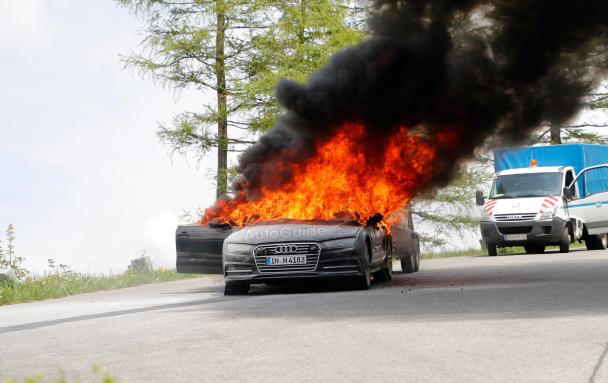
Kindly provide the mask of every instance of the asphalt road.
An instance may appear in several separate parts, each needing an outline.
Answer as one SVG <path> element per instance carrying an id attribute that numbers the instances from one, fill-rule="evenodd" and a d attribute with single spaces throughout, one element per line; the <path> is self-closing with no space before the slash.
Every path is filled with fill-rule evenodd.
<path id="1" fill-rule="evenodd" d="M 70 377 L 90 379 L 92 365 L 104 367 L 124 382 L 258 382 L 322 381 L 467 382 L 608 382 L 608 251 L 575 251 L 569 254 L 518 255 L 510 256 L 424 260 L 421 272 L 411 275 L 396 273 L 392 283 L 374 285 L 371 291 L 342 291 L 334 285 L 314 286 L 255 287 L 249 297 L 223 297 L 221 278 L 209 277 L 89 294 L 36 303 L 0 307 L 0 381 L 39 373 L 49 378 L 56 377 L 60 368 Z"/>

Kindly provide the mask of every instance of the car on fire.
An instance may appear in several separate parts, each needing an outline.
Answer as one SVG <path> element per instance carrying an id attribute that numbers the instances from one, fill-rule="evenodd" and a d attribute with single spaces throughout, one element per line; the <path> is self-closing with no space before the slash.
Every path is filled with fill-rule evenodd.
<path id="1" fill-rule="evenodd" d="M 322 279 L 339 279 L 350 282 L 358 289 L 369 289 L 372 281 L 387 281 L 392 279 L 393 236 L 382 223 L 383 215 L 375 214 L 364 225 L 353 219 L 313 220 L 294 220 L 288 219 L 264 222 L 238 229 L 228 225 L 195 225 L 179 226 L 176 233 L 177 271 L 188 273 L 216 273 L 225 275 L 225 295 L 246 294 L 252 284 L 274 284 L 299 280 Z M 399 243 L 397 248 L 404 272 L 414 272 L 418 270 L 419 258 L 418 237 L 412 230 L 396 227 Z"/>

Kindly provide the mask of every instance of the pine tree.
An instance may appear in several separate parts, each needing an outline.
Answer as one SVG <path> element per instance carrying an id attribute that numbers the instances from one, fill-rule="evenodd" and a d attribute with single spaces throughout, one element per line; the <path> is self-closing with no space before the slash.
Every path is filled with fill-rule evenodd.
<path id="1" fill-rule="evenodd" d="M 250 142 L 229 137 L 230 117 L 242 108 L 232 99 L 238 90 L 233 87 L 234 82 L 243 75 L 239 69 L 246 60 L 250 45 L 250 35 L 263 26 L 260 10 L 265 1 L 223 0 L 170 1 L 166 0 L 116 0 L 119 4 L 129 7 L 135 14 L 143 18 L 147 25 L 141 51 L 124 58 L 126 66 L 134 68 L 176 90 L 189 89 L 199 91 L 202 97 L 212 92 L 215 100 L 197 111 L 182 113 L 176 116 L 171 124 L 159 123 L 158 137 L 175 151 L 185 154 L 193 150 L 199 158 L 215 148 L 217 153 L 216 195 L 223 195 L 227 190 L 228 152 L 231 146 Z"/>
<path id="2" fill-rule="evenodd" d="M 247 81 L 239 85 L 244 91 L 241 98 L 252 117 L 249 121 L 248 127 L 255 131 L 265 131 L 272 127 L 276 116 L 283 111 L 277 102 L 274 93 L 275 85 L 284 78 L 304 83 L 310 74 L 327 64 L 331 55 L 347 46 L 360 42 L 363 37 L 360 21 L 364 13 L 362 9 L 351 6 L 351 1 L 322 0 L 282 0 L 273 2 L 277 12 L 276 21 L 252 40 L 252 56 L 244 70 L 249 74 Z"/>
<path id="3" fill-rule="evenodd" d="M 279 109 L 273 96 L 273 90 L 279 78 L 305 79 L 308 74 L 325 63 L 330 54 L 350 43 L 357 41 L 358 35 L 346 22 L 350 1 L 320 0 L 207 0 L 185 1 L 153 0 L 115 0 L 143 18 L 147 25 L 141 51 L 128 56 L 124 60 L 127 67 L 134 68 L 176 90 L 193 89 L 200 92 L 201 98 L 211 93 L 215 99 L 199 110 L 181 113 L 170 123 L 159 123 L 158 136 L 161 141 L 180 154 L 194 153 L 199 159 L 213 149 L 217 149 L 216 195 L 220 196 L 228 191 L 228 151 L 242 151 L 243 145 L 252 144 L 250 132 L 269 129 Z M 242 133 L 236 138 L 234 132 Z"/>

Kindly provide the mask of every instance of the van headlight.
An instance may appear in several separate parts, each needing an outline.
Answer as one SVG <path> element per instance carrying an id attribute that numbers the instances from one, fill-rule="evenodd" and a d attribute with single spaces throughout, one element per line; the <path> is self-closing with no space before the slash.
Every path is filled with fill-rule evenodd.
<path id="1" fill-rule="evenodd" d="M 540 220 L 552 219 L 555 215 L 557 210 L 557 206 L 552 206 L 552 207 L 546 210 L 541 213 Z"/>

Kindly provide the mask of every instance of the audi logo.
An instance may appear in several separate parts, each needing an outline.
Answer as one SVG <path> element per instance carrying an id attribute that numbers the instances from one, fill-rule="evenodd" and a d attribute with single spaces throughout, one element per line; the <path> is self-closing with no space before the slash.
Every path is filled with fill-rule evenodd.
<path id="1" fill-rule="evenodd" d="M 275 248 L 275 253 L 280 254 L 285 254 L 296 253 L 297 251 L 298 250 L 296 245 L 281 245 L 276 247 Z"/>

